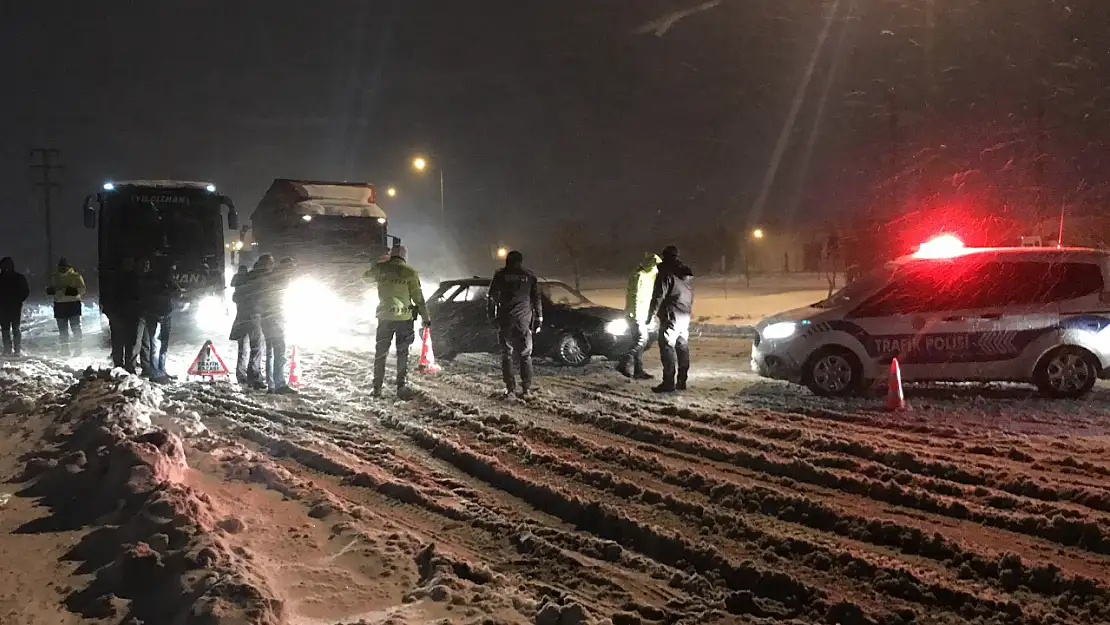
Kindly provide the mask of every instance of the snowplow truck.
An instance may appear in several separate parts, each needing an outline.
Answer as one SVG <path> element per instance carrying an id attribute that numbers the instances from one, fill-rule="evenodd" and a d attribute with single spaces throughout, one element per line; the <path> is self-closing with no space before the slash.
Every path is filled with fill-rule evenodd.
<path id="1" fill-rule="evenodd" d="M 227 229 L 236 230 L 239 226 L 236 210 L 229 197 L 218 194 L 213 183 L 161 180 L 106 182 L 100 192 L 86 196 L 83 208 L 84 226 L 97 230 L 98 258 L 97 273 L 101 307 L 110 309 L 112 294 L 116 293 L 115 283 L 123 260 L 129 258 L 136 262 L 148 260 L 159 254 L 166 256 L 174 267 L 174 278 L 184 291 L 177 303 L 177 309 L 213 307 L 222 308 L 227 278 L 227 245 L 225 241 L 225 208 Z"/>
<path id="2" fill-rule="evenodd" d="M 241 240 L 233 246 L 240 256 L 236 261 L 247 265 L 263 253 L 271 254 L 277 262 L 288 256 L 296 261 L 298 275 L 310 276 L 326 285 L 329 290 L 349 301 L 361 301 L 366 291 L 364 272 L 389 249 L 391 238 L 388 234 L 386 213 L 377 205 L 374 185 L 367 183 L 358 183 L 275 179 L 251 216 L 249 225 L 241 228 Z"/>

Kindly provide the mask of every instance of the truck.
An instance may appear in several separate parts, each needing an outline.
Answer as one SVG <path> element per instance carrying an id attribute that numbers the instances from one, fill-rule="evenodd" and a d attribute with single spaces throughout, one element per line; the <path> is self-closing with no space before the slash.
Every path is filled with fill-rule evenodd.
<path id="1" fill-rule="evenodd" d="M 156 253 L 164 254 L 174 266 L 174 277 L 184 291 L 178 307 L 199 311 L 223 312 L 228 274 L 226 253 L 230 246 L 225 240 L 225 222 L 228 229 L 235 230 L 239 227 L 238 215 L 231 199 L 218 193 L 213 183 L 170 180 L 131 180 L 106 182 L 98 193 L 87 195 L 82 208 L 85 228 L 97 230 L 98 254 L 97 271 L 101 308 L 111 307 L 114 282 L 123 259 L 130 258 L 138 262 L 150 258 Z"/>
<path id="2" fill-rule="evenodd" d="M 231 246 L 235 262 L 248 265 L 262 254 L 270 254 L 277 261 L 287 257 L 297 262 L 296 277 L 286 292 L 286 323 L 293 340 L 316 342 L 324 333 L 340 339 L 355 325 L 372 320 L 376 298 L 362 275 L 401 239 L 388 234 L 388 216 L 376 203 L 376 189 L 371 183 L 303 180 L 280 178 L 274 180 L 251 215 L 249 223 L 240 227 L 240 239 Z"/>

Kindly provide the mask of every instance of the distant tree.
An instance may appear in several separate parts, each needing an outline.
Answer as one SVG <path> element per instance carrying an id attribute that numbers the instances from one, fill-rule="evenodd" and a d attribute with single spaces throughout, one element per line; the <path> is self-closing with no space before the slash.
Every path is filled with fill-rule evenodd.
<path id="1" fill-rule="evenodd" d="M 580 268 L 584 251 L 586 247 L 586 239 L 589 231 L 584 222 L 577 220 L 571 220 L 560 223 L 555 232 L 555 239 L 558 246 L 565 253 L 573 271 L 574 285 L 576 290 L 580 290 L 581 273 Z"/>

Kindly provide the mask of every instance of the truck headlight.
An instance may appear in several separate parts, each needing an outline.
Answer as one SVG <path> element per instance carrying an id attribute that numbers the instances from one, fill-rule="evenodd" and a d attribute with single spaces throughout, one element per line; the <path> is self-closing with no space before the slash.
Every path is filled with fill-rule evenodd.
<path id="1" fill-rule="evenodd" d="M 607 323 L 605 328 L 607 333 L 616 336 L 620 336 L 629 332 L 629 322 L 624 319 L 616 319 Z"/>
<path id="2" fill-rule="evenodd" d="M 194 308 L 194 317 L 198 327 L 207 330 L 217 329 L 225 326 L 227 321 L 227 312 L 222 299 L 215 295 L 206 295 L 199 300 Z"/>
<path id="3" fill-rule="evenodd" d="M 764 338 L 772 340 L 788 338 L 795 333 L 797 325 L 795 322 L 777 322 L 769 325 L 763 329 L 762 334 Z"/>

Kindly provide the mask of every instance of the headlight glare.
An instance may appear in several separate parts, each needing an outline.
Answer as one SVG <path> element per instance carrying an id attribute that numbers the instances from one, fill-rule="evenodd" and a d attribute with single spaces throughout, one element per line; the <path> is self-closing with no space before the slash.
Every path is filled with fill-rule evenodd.
<path id="1" fill-rule="evenodd" d="M 777 322 L 769 325 L 762 330 L 763 338 L 771 340 L 788 338 L 795 333 L 797 325 L 795 322 Z"/>
<path id="2" fill-rule="evenodd" d="M 607 323 L 606 328 L 606 332 L 615 336 L 625 335 L 629 330 L 629 322 L 624 319 L 616 319 Z"/>

